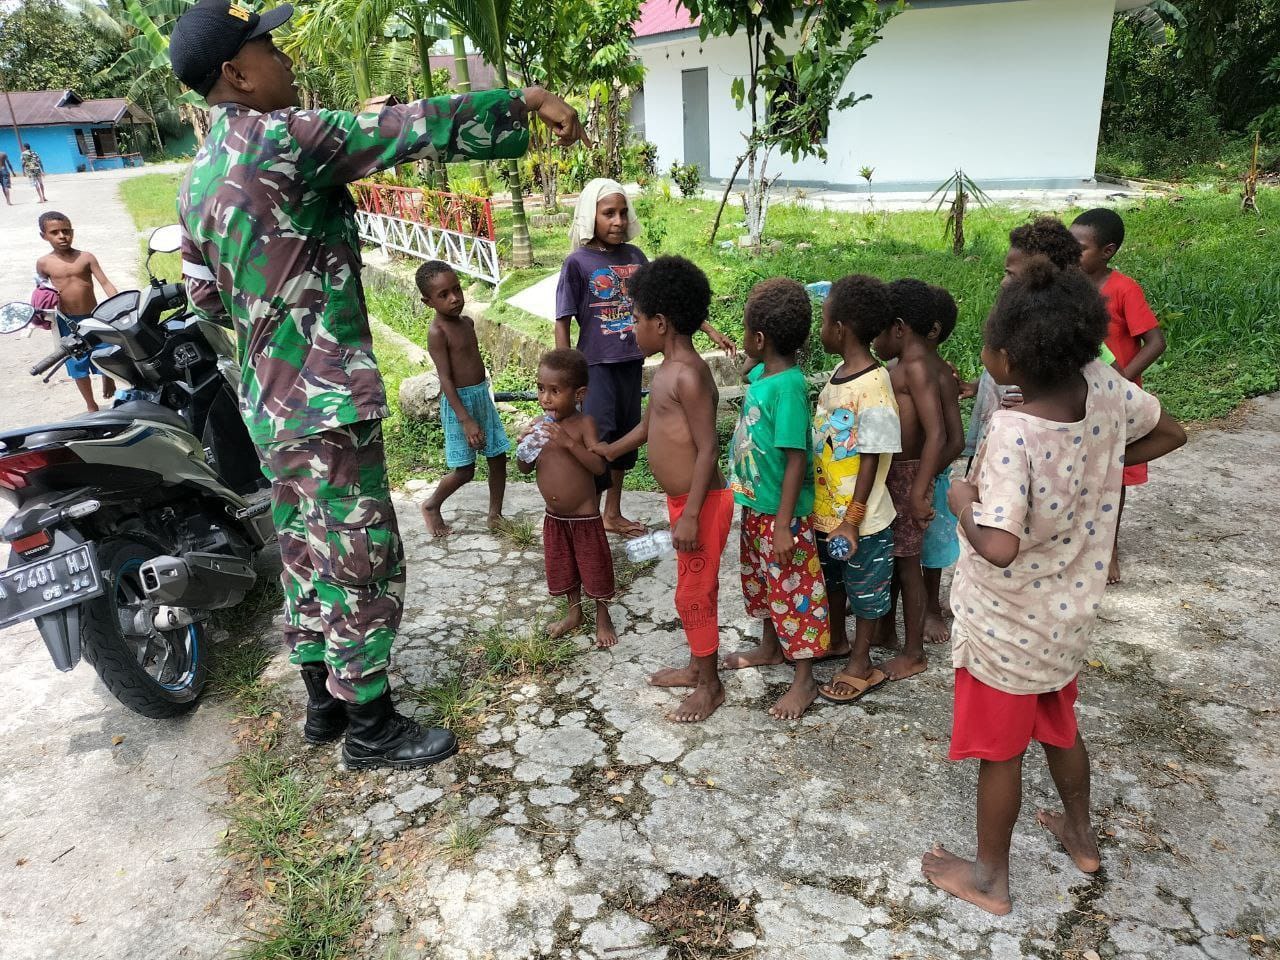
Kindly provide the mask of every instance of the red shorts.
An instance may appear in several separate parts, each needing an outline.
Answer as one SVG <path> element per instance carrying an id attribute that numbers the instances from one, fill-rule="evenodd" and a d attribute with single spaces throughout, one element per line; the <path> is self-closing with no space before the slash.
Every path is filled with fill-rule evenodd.
<path id="1" fill-rule="evenodd" d="M 1066 749 L 1075 745 L 1078 730 L 1074 707 L 1077 697 L 1077 679 L 1073 678 L 1064 688 L 1051 693 L 1018 695 L 1001 691 L 982 682 L 962 667 L 955 669 L 954 712 L 949 758 L 955 760 L 973 758 L 1001 762 L 1020 756 L 1033 739 L 1047 745 Z"/>
<path id="2" fill-rule="evenodd" d="M 722 555 L 733 519 L 734 495 L 731 489 L 708 490 L 698 517 L 697 551 L 677 553 L 677 579 L 675 603 L 692 655 L 696 657 L 708 656 L 717 652 L 719 643 L 718 606 L 719 573 Z M 683 514 L 687 501 L 687 495 L 666 498 L 672 529 Z"/>
<path id="3" fill-rule="evenodd" d="M 580 587 L 587 597 L 596 600 L 611 600 L 616 590 L 612 557 L 601 517 L 597 515 L 586 517 L 563 517 L 546 512 L 543 529 L 545 570 L 548 588 L 551 596 L 562 596 Z"/>

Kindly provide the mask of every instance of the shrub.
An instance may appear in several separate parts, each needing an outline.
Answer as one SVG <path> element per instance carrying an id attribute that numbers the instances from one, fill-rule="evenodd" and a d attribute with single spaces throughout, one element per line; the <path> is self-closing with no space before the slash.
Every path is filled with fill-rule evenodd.
<path id="1" fill-rule="evenodd" d="M 682 197 L 698 196 L 701 188 L 701 173 L 697 164 L 683 165 L 674 161 L 668 173 L 679 189 Z"/>

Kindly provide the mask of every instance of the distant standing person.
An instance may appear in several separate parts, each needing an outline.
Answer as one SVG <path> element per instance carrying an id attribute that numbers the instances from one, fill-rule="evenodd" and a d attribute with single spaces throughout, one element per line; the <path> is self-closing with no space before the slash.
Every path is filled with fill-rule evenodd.
<path id="1" fill-rule="evenodd" d="M 12 173 L 13 175 L 14 169 L 6 153 L 0 151 L 0 190 L 2 190 L 7 204 L 12 205 L 10 196 Z"/>
<path id="2" fill-rule="evenodd" d="M 115 296 L 118 290 L 106 277 L 96 257 L 91 253 L 73 248 L 74 230 L 68 217 L 60 212 L 50 211 L 41 215 L 38 220 L 41 236 L 51 245 L 51 252 L 36 261 L 36 272 L 39 277 L 48 279 L 58 291 L 59 305 L 56 315 L 58 336 L 64 336 L 71 332 L 71 324 L 91 315 L 98 303 L 94 288 L 95 279 L 108 297 Z M 99 409 L 94 397 L 90 376 L 97 371 L 89 357 L 73 358 L 66 361 L 66 371 L 75 383 L 90 413 Z M 102 379 L 103 399 L 111 399 L 117 387 L 112 379 L 104 375 Z"/>
<path id="3" fill-rule="evenodd" d="M 623 187 L 614 180 L 599 178 L 589 181 L 580 194 L 569 233 L 571 251 L 562 266 L 556 296 L 555 346 L 559 349 L 569 348 L 571 324 L 576 318 L 579 330 L 576 347 L 588 358 L 590 382 L 583 410 L 595 420 L 601 444 L 610 444 L 623 438 L 641 422 L 643 354 L 636 342 L 628 280 L 649 259 L 631 242 L 641 231 Z M 645 533 L 644 525 L 621 515 L 621 494 L 625 475 L 638 461 L 634 448 L 609 464 L 609 472 L 599 483 L 607 492 L 602 514 L 606 531 L 634 538 Z M 736 355 L 736 344 L 705 322 L 698 328 L 723 350 Z"/>
<path id="4" fill-rule="evenodd" d="M 21 161 L 24 174 L 29 180 L 37 193 L 40 203 L 47 202 L 43 181 L 44 172 L 42 163 L 39 157 L 28 143 L 23 149 L 21 156 Z"/>

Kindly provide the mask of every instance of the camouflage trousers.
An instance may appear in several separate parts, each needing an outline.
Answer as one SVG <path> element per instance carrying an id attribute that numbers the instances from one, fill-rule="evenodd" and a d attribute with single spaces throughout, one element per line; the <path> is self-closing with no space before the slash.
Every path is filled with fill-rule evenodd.
<path id="1" fill-rule="evenodd" d="M 273 514 L 281 554 L 287 641 L 295 664 L 324 662 L 329 669 L 329 690 L 344 701 L 366 703 L 387 691 L 386 673 L 391 648 L 402 614 L 405 574 L 403 551 L 386 475 L 381 421 L 372 420 L 258 448 L 264 472 L 272 484 Z"/>

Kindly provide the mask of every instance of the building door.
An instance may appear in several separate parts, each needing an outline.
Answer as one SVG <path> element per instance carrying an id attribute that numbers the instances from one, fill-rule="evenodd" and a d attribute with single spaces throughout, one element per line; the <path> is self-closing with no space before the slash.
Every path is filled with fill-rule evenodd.
<path id="1" fill-rule="evenodd" d="M 708 76 L 706 68 L 682 71 L 683 126 L 684 132 L 684 164 L 697 164 L 704 180 L 710 178 L 709 120 L 708 105 Z"/>

